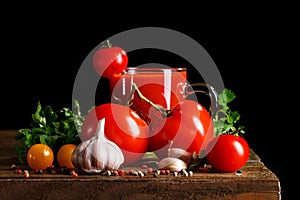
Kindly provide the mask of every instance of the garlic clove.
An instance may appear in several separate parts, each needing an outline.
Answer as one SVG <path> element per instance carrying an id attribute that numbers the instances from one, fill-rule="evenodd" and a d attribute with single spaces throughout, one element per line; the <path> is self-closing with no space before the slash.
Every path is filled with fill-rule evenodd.
<path id="1" fill-rule="evenodd" d="M 172 171 L 180 171 L 187 168 L 187 163 L 178 158 L 177 158 L 168 157 L 164 158 L 158 162 L 158 169 L 164 169 Z"/>
<path id="2" fill-rule="evenodd" d="M 187 163 L 191 162 L 191 161 L 193 158 L 193 154 L 189 152 L 186 151 L 186 150 L 179 148 L 171 148 L 168 150 L 169 152 L 168 156 L 174 158 L 178 158 Z"/>

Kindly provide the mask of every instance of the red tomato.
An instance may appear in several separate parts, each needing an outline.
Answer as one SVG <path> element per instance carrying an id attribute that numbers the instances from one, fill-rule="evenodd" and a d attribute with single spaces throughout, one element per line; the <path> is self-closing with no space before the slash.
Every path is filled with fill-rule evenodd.
<path id="1" fill-rule="evenodd" d="M 160 149 L 164 147 L 168 147 L 170 142 L 176 135 L 180 124 L 181 116 L 180 112 L 175 110 L 170 117 L 165 118 L 157 109 L 152 106 L 147 102 L 143 100 L 138 97 L 137 93 L 134 94 L 130 107 L 139 114 L 140 117 L 146 121 L 149 126 L 150 132 L 149 142 L 149 146 L 148 151 L 155 151 Z M 153 103 L 166 109 L 174 108 L 180 101 L 178 96 L 172 91 L 170 93 L 169 99 L 166 98 L 165 91 L 166 90 L 165 86 L 154 82 L 145 84 L 139 87 L 140 92 L 149 100 Z M 155 91 L 155 95 L 153 95 L 153 91 Z"/>
<path id="2" fill-rule="evenodd" d="M 181 113 L 175 110 L 176 111 L 173 111 L 171 116 L 166 118 L 163 118 L 161 114 L 157 111 L 158 112 L 156 116 L 157 116 L 155 123 L 150 123 L 149 126 L 150 131 L 149 144 L 148 151 L 156 151 L 161 149 L 165 149 L 169 147 L 170 143 L 174 138 L 178 132 L 179 127 L 181 122 Z M 160 157 L 162 156 L 158 155 L 156 155 Z"/>
<path id="3" fill-rule="evenodd" d="M 164 107 L 162 108 L 167 108 L 168 103 L 166 102 L 169 101 L 169 108 L 173 108 L 174 107 L 179 103 L 179 99 L 173 91 L 170 92 L 170 99 L 168 100 L 166 99 L 165 92 L 165 88 L 163 85 L 156 83 L 148 83 L 150 84 L 146 84 L 139 87 L 140 92 L 148 99 L 153 103 L 157 105 Z M 143 100 L 138 97 L 137 93 L 134 93 L 134 95 L 131 103 L 132 103 L 130 107 L 134 110 L 139 114 L 141 114 L 141 116 L 146 122 L 150 124 L 154 124 L 159 120 L 161 119 L 161 116 L 157 110 L 147 102 Z M 155 91 L 155 95 L 153 95 L 153 91 Z"/>
<path id="4" fill-rule="evenodd" d="M 127 68 L 128 60 L 128 55 L 122 48 L 115 46 L 112 47 L 102 48 L 99 49 L 94 53 L 92 63 L 93 61 L 93 66 L 97 73 L 101 76 L 108 78 L 114 73 L 122 73 L 123 70 Z"/>
<path id="5" fill-rule="evenodd" d="M 207 159 L 213 168 L 221 172 L 233 172 L 241 168 L 245 165 L 248 160 L 250 153 L 250 149 L 245 139 L 239 136 L 232 135 L 228 134 L 224 134 L 215 137 L 210 141 L 207 147 Z"/>
<path id="6" fill-rule="evenodd" d="M 201 150 L 205 149 L 207 144 L 213 137 L 213 124 L 211 116 L 208 112 L 202 105 L 195 101 L 191 100 L 182 100 L 173 110 L 173 115 L 169 118 L 176 118 L 171 120 L 166 120 L 165 126 L 169 127 L 157 133 L 163 138 L 164 134 L 164 131 L 167 131 L 169 136 L 173 137 L 169 139 L 169 144 L 160 149 L 155 152 L 157 156 L 162 158 L 167 156 L 169 147 L 180 148 L 192 153 L 194 152 L 199 155 Z M 154 142 L 150 140 L 150 145 L 160 141 L 156 138 Z"/>
<path id="7" fill-rule="evenodd" d="M 124 155 L 124 165 L 129 165 L 133 164 L 139 160 L 144 154 L 147 150 L 148 146 L 149 128 L 145 121 L 140 118 L 133 110 L 128 107 L 116 104 L 108 103 L 97 106 L 88 113 L 83 123 L 80 137 L 82 141 L 87 140 L 94 136 L 98 125 L 98 120 L 105 118 L 105 123 L 106 123 L 104 132 L 106 137 L 118 145 L 122 151 Z"/>

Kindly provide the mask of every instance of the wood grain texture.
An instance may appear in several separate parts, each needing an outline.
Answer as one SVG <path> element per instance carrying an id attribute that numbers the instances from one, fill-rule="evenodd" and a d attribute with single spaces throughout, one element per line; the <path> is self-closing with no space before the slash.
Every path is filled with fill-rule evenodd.
<path id="1" fill-rule="evenodd" d="M 251 149 L 251 156 L 248 162 L 242 169 L 242 174 L 238 175 L 234 173 L 198 172 L 194 173 L 193 176 L 173 176 L 172 174 L 155 177 L 149 174 L 143 177 L 130 175 L 120 176 L 112 176 L 84 174 L 80 174 L 78 178 L 74 178 L 68 174 L 59 173 L 53 174 L 38 174 L 30 173 L 28 180 L 11 168 L 11 165 L 17 162 L 14 147 L 15 141 L 13 137 L 17 132 L 14 130 L 1 130 L 0 135 L 0 199 L 6 200 L 11 199 L 110 199 L 156 199 L 171 200 L 182 199 L 199 199 L 203 200 L 210 199 L 234 200 L 238 199 L 249 200 L 277 200 L 281 199 L 280 189 L 280 182 L 274 173 L 269 170 L 255 153 Z"/>

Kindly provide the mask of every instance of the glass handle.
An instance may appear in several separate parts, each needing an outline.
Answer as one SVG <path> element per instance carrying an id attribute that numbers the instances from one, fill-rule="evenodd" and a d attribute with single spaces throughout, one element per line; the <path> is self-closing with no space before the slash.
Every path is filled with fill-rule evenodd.
<path id="1" fill-rule="evenodd" d="M 210 107 L 209 112 L 212 117 L 215 117 L 216 112 L 218 109 L 218 94 L 216 90 L 210 85 L 206 83 L 196 83 L 190 84 L 186 83 L 183 87 L 183 94 L 185 99 L 190 95 L 194 94 L 199 93 L 203 94 L 209 97 L 210 101 Z M 193 89 L 196 88 L 198 89 Z"/>

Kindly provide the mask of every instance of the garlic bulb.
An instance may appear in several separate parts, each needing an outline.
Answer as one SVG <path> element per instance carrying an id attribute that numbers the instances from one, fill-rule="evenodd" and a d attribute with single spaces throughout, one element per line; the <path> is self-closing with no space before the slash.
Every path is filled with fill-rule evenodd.
<path id="1" fill-rule="evenodd" d="M 186 163 L 180 159 L 178 158 L 177 158 L 168 157 L 164 158 L 158 162 L 158 169 L 167 169 L 171 171 L 180 171 L 187 168 L 187 163 Z"/>
<path id="2" fill-rule="evenodd" d="M 88 173 L 99 173 L 104 170 L 117 170 L 124 161 L 124 157 L 122 152 L 120 148 L 113 142 L 105 138 L 104 132 L 105 118 L 102 119 L 98 121 L 98 125 L 95 136 L 79 144 L 73 152 L 72 155 L 72 162 L 75 167 L 84 171 Z"/>

